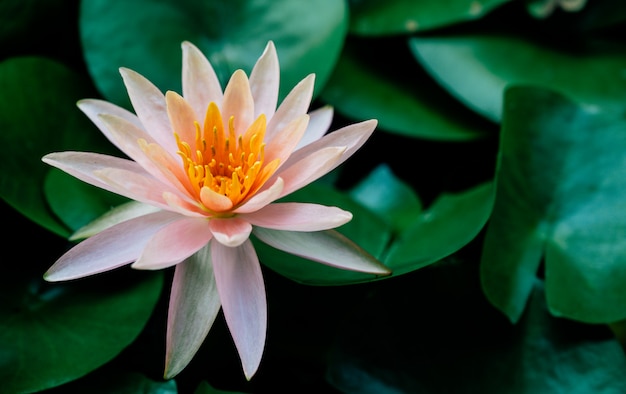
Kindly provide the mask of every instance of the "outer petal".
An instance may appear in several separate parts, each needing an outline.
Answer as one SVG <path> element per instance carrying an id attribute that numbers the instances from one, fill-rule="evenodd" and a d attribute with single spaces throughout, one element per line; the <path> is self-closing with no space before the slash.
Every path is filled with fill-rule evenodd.
<path id="1" fill-rule="evenodd" d="M 216 241 L 223 245 L 230 247 L 235 247 L 239 246 L 248 239 L 252 229 L 252 225 L 245 220 L 239 217 L 234 217 L 230 218 L 214 218 L 209 221 L 209 227 Z"/>
<path id="2" fill-rule="evenodd" d="M 147 174 L 143 168 L 134 161 L 96 153 L 84 152 L 69 152 L 58 152 L 45 155 L 42 159 L 42 161 L 63 171 L 87 183 L 112 192 L 117 193 L 117 189 L 105 182 L 99 177 L 95 176 L 93 172 L 107 168 L 114 168 L 132 172 Z"/>
<path id="3" fill-rule="evenodd" d="M 144 138 L 149 141 L 148 135 L 145 131 L 141 122 L 135 114 L 123 108 L 111 103 L 102 100 L 94 99 L 84 99 L 78 101 L 77 105 L 82 112 L 86 114 L 89 118 L 102 132 L 110 141 L 126 154 L 128 154 L 124 149 L 124 147 L 118 145 L 118 138 L 112 138 L 109 132 L 109 128 L 105 127 L 104 128 L 99 116 L 103 114 L 112 115 L 121 118 L 141 129 L 145 134 Z"/>
<path id="4" fill-rule="evenodd" d="M 292 154 L 287 162 L 278 172 L 284 171 L 290 166 L 295 163 L 310 155 L 315 155 L 318 150 L 329 147 L 344 147 L 346 148 L 340 159 L 335 165 L 333 169 L 341 164 L 358 150 L 369 138 L 375 129 L 377 124 L 377 120 L 369 120 L 347 126 L 332 132 L 320 139 L 303 147 Z"/>
<path id="5" fill-rule="evenodd" d="M 249 380 L 257 370 L 261 360 L 265 343 L 267 323 L 267 307 L 264 283 L 258 258 L 251 242 L 248 240 L 238 247 L 231 248 L 214 241 L 211 242 L 211 252 L 216 282 L 226 321 L 241 359 L 245 376 Z"/>
<path id="6" fill-rule="evenodd" d="M 180 180 L 186 178 L 182 172 L 180 166 L 169 153 L 153 144 L 149 148 L 147 144 L 152 142 L 151 137 L 140 127 L 123 118 L 113 115 L 107 114 L 103 114 L 98 117 L 103 129 L 107 129 L 111 140 L 115 142 L 118 147 L 132 159 L 153 176 L 165 183 L 170 183 L 176 186 L 180 190 L 185 192 L 186 188 Z M 146 141 L 139 144 L 140 138 Z"/>
<path id="7" fill-rule="evenodd" d="M 178 263 L 195 253 L 209 242 L 212 237 L 208 224 L 208 220 L 204 218 L 184 218 L 171 223 L 164 227 L 155 234 L 146 245 L 140 257 L 131 267 L 137 269 L 163 269 Z"/>
<path id="8" fill-rule="evenodd" d="M 296 150 L 317 140 L 323 137 L 324 135 L 329 129 L 332 123 L 334 109 L 330 106 L 325 106 L 309 112 L 310 120 L 304 135 L 297 145 Z"/>
<path id="9" fill-rule="evenodd" d="M 276 203 L 267 206 L 258 211 L 247 214 L 242 214 L 241 217 L 255 226 L 263 227 L 273 229 L 295 231 L 317 231 L 329 229 L 337 227 L 349 222 L 352 218 L 352 214 L 339 208 L 307 203 Z"/>
<path id="10" fill-rule="evenodd" d="M 256 63 L 250 75 L 250 88 L 254 101 L 255 109 L 254 118 L 257 118 L 260 114 L 265 114 L 267 119 L 271 119 L 275 112 L 278 98 L 280 72 L 279 67 L 279 63 L 274 44 L 271 40 L 267 45 L 263 53 Z"/>
<path id="11" fill-rule="evenodd" d="M 279 170 L 275 176 L 279 176 L 284 179 L 285 185 L 280 195 L 282 197 L 291 193 L 305 186 L 326 174 L 336 167 L 338 162 L 345 151 L 345 147 L 328 147 L 320 150 L 291 165 L 285 170 Z"/>
<path id="12" fill-rule="evenodd" d="M 241 70 L 237 70 L 233 74 L 225 90 L 222 106 L 221 110 L 224 122 L 224 130 L 229 130 L 229 117 L 234 116 L 234 127 L 237 135 L 243 134 L 254 120 L 254 103 L 248 79 L 245 73 Z"/>
<path id="13" fill-rule="evenodd" d="M 164 378 L 169 379 L 175 376 L 186 367 L 202 344 L 215 320 L 221 306 L 211 262 L 209 245 L 208 245 L 176 266 L 171 291 L 169 304 L 167 326 L 165 367 Z"/>
<path id="14" fill-rule="evenodd" d="M 76 231 L 69 239 L 69 240 L 73 241 L 90 237 L 105 230 L 106 229 L 122 222 L 152 213 L 159 211 L 159 208 L 152 206 L 152 205 L 140 203 L 136 201 L 130 201 L 112 209 L 93 221 Z"/>
<path id="15" fill-rule="evenodd" d="M 125 221 L 109 228 L 80 243 L 66 253 L 45 273 L 44 278 L 49 281 L 59 281 L 79 278 L 110 270 L 132 262 L 138 258 L 146 244 L 153 235 L 169 223 L 180 216 L 166 211 L 161 211 Z"/>
<path id="16" fill-rule="evenodd" d="M 315 78 L 314 74 L 310 74 L 295 86 L 283 101 L 267 125 L 266 141 L 271 141 L 273 137 L 295 118 L 307 113 L 309 107 L 312 99 Z"/>
<path id="17" fill-rule="evenodd" d="M 183 97 L 190 103 L 199 119 L 203 119 L 209 103 L 213 101 L 219 106 L 221 105 L 223 96 L 222 88 L 213 68 L 207 59 L 198 48 L 189 42 L 186 41 L 182 43 L 183 58 L 182 73 L 182 85 Z"/>
<path id="18" fill-rule="evenodd" d="M 161 91 L 145 78 L 139 74 L 129 69 L 124 68 L 120 68 L 120 72 L 127 89 L 131 102 L 136 113 L 144 127 L 157 143 L 165 148 L 172 155 L 176 154 L 177 148 L 170 124 L 167 114 L 165 99 Z"/>
<path id="19" fill-rule="evenodd" d="M 381 275 L 387 275 L 392 272 L 371 255 L 347 238 L 336 231 L 330 230 L 315 232 L 303 232 L 281 231 L 255 227 L 253 233 L 262 241 L 280 250 L 331 266 L 338 268 Z"/>

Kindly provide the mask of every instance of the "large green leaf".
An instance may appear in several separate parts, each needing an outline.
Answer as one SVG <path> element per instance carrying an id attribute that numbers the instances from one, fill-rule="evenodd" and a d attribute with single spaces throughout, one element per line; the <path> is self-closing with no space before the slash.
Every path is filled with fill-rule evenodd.
<path id="1" fill-rule="evenodd" d="M 406 47 L 403 42 L 401 47 L 388 43 L 377 44 L 369 42 L 348 41 L 335 70 L 321 94 L 321 99 L 335 107 L 337 111 L 345 116 L 358 120 L 377 119 L 381 130 L 413 137 L 438 140 L 469 140 L 485 135 L 489 130 L 489 125 L 451 97 L 436 84 L 409 55 L 405 57 Z M 378 52 L 378 57 L 394 60 L 371 62 L 372 51 Z M 377 45 L 375 50 L 372 45 Z"/>
<path id="2" fill-rule="evenodd" d="M 321 89 L 337 61 L 347 30 L 346 2 L 333 0 L 293 1 L 283 0 L 268 2 L 237 0 L 228 2 L 217 0 L 198 1 L 186 0 L 165 0 L 157 2 L 149 0 L 136 0 L 112 2 L 104 0 L 83 0 L 81 4 L 80 33 L 88 68 L 102 94 L 111 101 L 121 104 L 129 104 L 118 70 L 121 66 L 133 69 L 146 77 L 163 90 L 180 90 L 181 70 L 181 42 L 187 40 L 198 46 L 210 60 L 224 86 L 233 71 L 239 67 L 249 72 L 269 40 L 273 40 L 276 45 L 281 66 L 281 96 L 285 95 L 296 83 L 310 73 L 316 73 L 316 88 Z"/>
<path id="3" fill-rule="evenodd" d="M 372 0 L 357 0 L 352 3 L 351 10 L 350 32 L 355 34 L 373 36 L 400 34 L 405 34 L 432 29 L 479 18 L 493 9 L 511 0 L 448 0 L 444 1 L 438 0 L 390 0 L 386 1 Z"/>
<path id="4" fill-rule="evenodd" d="M 78 378 L 94 370 L 112 359 L 134 340 L 142 330 L 159 298 L 163 280 L 160 274 L 138 272 L 125 276 L 129 272 L 116 272 L 71 283 L 51 284 L 44 282 L 38 270 L 22 267 L 18 270 L 6 270 L 0 278 L 2 291 L 0 303 L 0 377 L 3 392 L 11 393 L 32 392 L 60 385 Z"/>
<path id="5" fill-rule="evenodd" d="M 622 109 L 626 102 L 626 79 L 623 72 L 626 67 L 626 53 L 622 47 L 603 49 L 578 48 L 568 51 L 564 46 L 551 47 L 543 43 L 518 36 L 506 35 L 488 35 L 487 34 L 438 37 L 414 37 L 410 39 L 410 45 L 416 57 L 441 85 L 472 109 L 492 120 L 499 121 L 502 115 L 503 90 L 510 84 L 526 84 L 541 85 L 568 95 L 578 101 Z"/>
<path id="6" fill-rule="evenodd" d="M 70 235 L 68 229 L 54 217 L 46 206 L 41 189 L 46 175 L 50 168 L 41 161 L 41 157 L 48 152 L 67 150 L 94 150 L 104 143 L 104 138 L 77 108 L 75 104 L 77 100 L 94 94 L 87 79 L 56 62 L 43 58 L 26 57 L 10 59 L 0 63 L 0 124 L 2 128 L 0 135 L 0 196 L 25 216 L 44 227 L 62 236 Z"/>
<path id="7" fill-rule="evenodd" d="M 615 113 L 592 106 L 578 104 L 559 94 L 539 88 L 527 87 L 514 87 L 506 91 L 500 150 L 500 160 L 496 178 L 496 201 L 486 235 L 481 268 L 484 291 L 492 303 L 515 322 L 521 315 L 543 258 L 545 265 L 546 291 L 550 310 L 553 314 L 587 322 L 613 322 L 626 317 L 626 198 L 626 119 L 623 113 Z"/>
<path id="8" fill-rule="evenodd" d="M 121 371 L 105 367 L 91 373 L 82 378 L 46 391 L 47 394 L 85 393 L 96 394 L 171 394 L 177 394 L 178 390 L 175 380 L 161 381 L 154 381 L 136 372 Z"/>

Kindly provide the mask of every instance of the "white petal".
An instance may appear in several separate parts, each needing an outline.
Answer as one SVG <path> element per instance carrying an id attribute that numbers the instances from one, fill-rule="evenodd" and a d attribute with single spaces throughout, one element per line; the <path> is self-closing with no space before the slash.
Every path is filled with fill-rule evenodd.
<path id="1" fill-rule="evenodd" d="M 271 40 L 267 45 L 263 53 L 256 63 L 250 75 L 250 88 L 254 99 L 255 111 L 254 117 L 255 119 L 261 114 L 265 114 L 267 119 L 271 119 L 275 112 L 278 98 L 280 73 L 278 59 L 275 47 Z"/>
<path id="2" fill-rule="evenodd" d="M 198 48 L 189 42 L 186 41 L 182 43 L 183 57 L 182 83 L 183 97 L 191 104 L 198 118 L 203 120 L 209 103 L 214 102 L 219 106 L 221 105 L 223 94 L 220 83 L 210 63 Z"/>
<path id="3" fill-rule="evenodd" d="M 208 220 L 204 218 L 189 218 L 184 216 L 179 219 L 167 225 L 158 231 L 148 242 L 144 248 L 142 253 L 135 263 L 130 266 L 136 269 L 148 269 L 150 270 L 161 269 L 177 264 L 198 251 L 209 242 L 212 237 L 208 224 Z"/>
<path id="4" fill-rule="evenodd" d="M 387 275 L 392 272 L 371 255 L 344 236 L 334 230 L 330 230 L 314 232 L 298 232 L 273 230 L 254 226 L 253 232 L 261 241 L 280 250 L 331 266 L 338 268 L 381 275 Z"/>
<path id="5" fill-rule="evenodd" d="M 209 227 L 216 241 L 223 245 L 230 247 L 236 247 L 240 245 L 249 238 L 249 236 L 252 230 L 252 225 L 248 222 L 240 217 L 233 217 L 231 218 L 214 218 L 209 220 Z"/>
<path id="6" fill-rule="evenodd" d="M 309 123 L 304 135 L 297 145 L 296 151 L 304 146 L 309 144 L 322 138 L 329 129 L 332 123 L 334 109 L 330 106 L 325 106 L 309 112 L 310 120 L 309 118 Z"/>
<path id="7" fill-rule="evenodd" d="M 163 210 L 125 221 L 109 228 L 80 243 L 66 253 L 45 273 L 44 278 L 49 281 L 59 281 L 79 278 L 110 270 L 132 262 L 138 258 L 149 239 L 164 226 L 180 216 Z"/>
<path id="8" fill-rule="evenodd" d="M 295 119 L 307 113 L 312 99 L 315 76 L 311 74 L 297 84 L 282 102 L 269 122 L 267 126 L 266 141 L 271 141 L 274 136 Z"/>
<path id="9" fill-rule="evenodd" d="M 295 231 L 316 231 L 325 230 L 338 227 L 348 222 L 352 219 L 352 214 L 337 207 L 331 207 L 315 204 L 290 202 L 288 203 L 275 203 L 267 206 L 258 211 L 247 214 L 240 214 L 241 217 L 255 226 L 263 227 L 273 229 Z"/>
<path id="10" fill-rule="evenodd" d="M 257 255 L 249 239 L 239 247 L 231 248 L 214 241 L 211 244 L 211 252 L 216 282 L 226 321 L 241 359 L 245 376 L 249 380 L 255 373 L 260 363 L 265 343 L 267 323 L 267 307 L 264 283 L 261 269 Z"/>
<path id="11" fill-rule="evenodd" d="M 214 322 L 221 305 L 217 289 L 210 256 L 210 249 L 208 245 L 176 266 L 170 296 L 167 324 L 165 368 L 164 379 L 171 379 L 186 367 L 201 346 Z"/>
<path id="12" fill-rule="evenodd" d="M 130 201 L 113 208 L 98 218 L 86 225 L 82 227 L 72 234 L 69 240 L 73 241 L 90 237 L 108 228 L 127 220 L 142 216 L 159 211 L 157 207 L 135 201 Z"/>

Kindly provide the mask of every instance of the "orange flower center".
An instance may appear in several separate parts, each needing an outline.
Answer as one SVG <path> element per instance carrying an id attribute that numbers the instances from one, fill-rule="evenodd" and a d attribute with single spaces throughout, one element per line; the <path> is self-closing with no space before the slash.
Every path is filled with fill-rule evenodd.
<path id="1" fill-rule="evenodd" d="M 235 206 L 252 196 L 274 172 L 278 165 L 278 158 L 264 166 L 265 146 L 264 139 L 266 128 L 266 118 L 262 113 L 248 128 L 246 132 L 237 136 L 234 126 L 234 116 L 230 117 L 228 123 L 228 131 L 224 131 L 224 123 L 219 109 L 215 103 L 211 102 L 208 107 L 203 127 L 196 121 L 196 136 L 195 141 L 182 141 L 178 133 L 174 133 L 184 168 L 194 193 L 200 199 L 202 188 L 209 188 L 213 191 L 229 198 Z"/>

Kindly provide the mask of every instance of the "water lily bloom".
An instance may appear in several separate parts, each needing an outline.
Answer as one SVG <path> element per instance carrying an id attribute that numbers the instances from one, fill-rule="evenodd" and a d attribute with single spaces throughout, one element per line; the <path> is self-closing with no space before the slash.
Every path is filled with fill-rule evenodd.
<path id="1" fill-rule="evenodd" d="M 241 360 L 245 376 L 250 379 L 258 369 L 264 348 L 267 318 L 265 291 L 259 260 L 249 238 L 252 233 L 261 241 L 281 250 L 335 267 L 381 275 L 390 272 L 373 257 L 333 229 L 351 220 L 352 215 L 342 209 L 314 204 L 276 201 L 328 173 L 359 149 L 375 129 L 376 120 L 357 123 L 327 134 L 332 118 L 332 109 L 326 106 L 307 114 L 313 92 L 314 76 L 310 75 L 297 84 L 277 108 L 279 81 L 279 63 L 274 45 L 270 41 L 248 77 L 242 70 L 235 71 L 223 91 L 210 62 L 193 44 L 183 42 L 182 96 L 171 91 L 164 94 L 140 74 L 122 67 L 120 71 L 136 114 L 103 100 L 85 99 L 77 105 L 129 159 L 85 152 L 62 152 L 45 155 L 43 161 L 91 184 L 134 200 L 106 215 L 105 225 L 94 225 L 90 231 L 94 234 L 68 251 L 44 274 L 47 281 L 69 280 L 106 271 L 128 264 L 137 269 L 160 269 L 175 266 L 168 313 L 166 344 L 165 378 L 174 377 L 189 363 L 207 335 L 221 307 Z"/>

